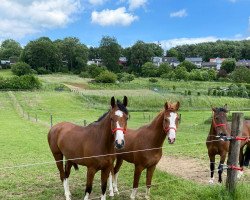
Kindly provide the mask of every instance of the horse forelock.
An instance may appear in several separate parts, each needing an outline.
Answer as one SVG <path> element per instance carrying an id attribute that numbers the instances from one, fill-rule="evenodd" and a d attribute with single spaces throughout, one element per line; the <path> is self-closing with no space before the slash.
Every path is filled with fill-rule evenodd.
<path id="1" fill-rule="evenodd" d="M 119 109 L 120 110 L 126 114 L 128 114 L 128 111 L 126 107 L 118 100 L 117 101 L 117 105 Z"/>
<path id="2" fill-rule="evenodd" d="M 227 113 L 228 112 L 227 109 L 226 109 L 222 107 L 218 107 L 220 108 L 216 108 L 216 112 L 223 112 Z"/>

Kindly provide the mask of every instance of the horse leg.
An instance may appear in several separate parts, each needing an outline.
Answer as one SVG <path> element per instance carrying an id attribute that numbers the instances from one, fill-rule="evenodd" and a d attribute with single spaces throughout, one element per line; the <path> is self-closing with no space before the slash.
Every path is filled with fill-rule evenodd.
<path id="1" fill-rule="evenodd" d="M 119 194 L 118 187 L 118 178 L 119 170 L 123 162 L 123 160 L 121 159 L 117 159 L 116 162 L 116 164 L 114 168 L 114 173 L 113 182 L 114 192 L 118 194 Z"/>
<path id="2" fill-rule="evenodd" d="M 223 166 L 226 158 L 226 152 L 227 154 L 226 150 L 224 153 L 220 155 L 220 163 L 218 167 L 218 171 L 219 177 L 218 182 L 221 183 L 222 181 Z"/>
<path id="3" fill-rule="evenodd" d="M 101 187 L 102 191 L 101 200 L 106 200 L 106 194 L 107 184 L 107 180 L 111 171 L 110 167 L 106 168 L 101 170 Z"/>
<path id="4" fill-rule="evenodd" d="M 146 184 L 147 188 L 146 189 L 146 193 L 145 197 L 146 199 L 150 199 L 150 190 L 152 178 L 153 174 L 155 170 L 156 165 L 154 165 L 148 168 L 147 169 L 146 180 Z"/>
<path id="5" fill-rule="evenodd" d="M 133 189 L 133 190 L 130 196 L 131 199 L 135 199 L 137 193 L 139 182 L 140 177 L 142 172 L 144 168 L 141 166 L 135 166 L 134 176 Z"/>
<path id="6" fill-rule="evenodd" d="M 85 194 L 84 200 L 88 200 L 89 198 L 90 193 L 91 195 L 93 181 L 94 177 L 95 174 L 97 170 L 93 168 L 88 168 L 87 171 L 87 181 L 86 185 Z"/>
<path id="7" fill-rule="evenodd" d="M 113 181 L 112 180 L 114 176 L 114 166 L 112 165 L 111 171 L 108 179 L 109 185 L 109 192 L 110 192 L 109 196 L 112 197 L 114 196 L 113 185 Z"/>
<path id="8" fill-rule="evenodd" d="M 210 163 L 210 178 L 209 183 L 212 184 L 214 183 L 214 176 L 215 162 L 215 155 L 210 155 L 209 153 Z"/>
<path id="9" fill-rule="evenodd" d="M 70 174 L 71 168 L 73 164 L 72 162 L 68 161 L 66 161 L 65 168 L 65 178 L 63 182 L 65 194 L 66 200 L 71 200 L 70 195 L 71 197 L 71 194 L 69 188 L 69 183 L 68 179 Z"/>
<path id="10" fill-rule="evenodd" d="M 63 167 L 63 154 L 59 153 L 53 153 L 54 158 L 56 162 L 57 167 L 60 173 L 60 178 L 63 183 L 65 177 L 65 173 Z"/>

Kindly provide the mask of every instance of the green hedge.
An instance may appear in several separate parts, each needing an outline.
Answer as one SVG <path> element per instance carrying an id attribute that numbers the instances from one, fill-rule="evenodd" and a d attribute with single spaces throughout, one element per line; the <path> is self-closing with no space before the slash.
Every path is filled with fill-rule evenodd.
<path id="1" fill-rule="evenodd" d="M 25 75 L 23 76 L 15 76 L 8 78 L 6 78 L 0 77 L 0 89 L 3 90 L 22 90 L 39 89 L 41 86 L 41 84 L 39 80 L 33 75 Z"/>

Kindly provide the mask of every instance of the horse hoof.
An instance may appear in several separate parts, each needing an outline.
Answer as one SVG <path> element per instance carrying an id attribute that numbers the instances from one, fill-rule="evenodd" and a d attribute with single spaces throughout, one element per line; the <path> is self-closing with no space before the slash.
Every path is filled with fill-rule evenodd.
<path id="1" fill-rule="evenodd" d="M 210 179 L 209 182 L 209 184 L 212 184 L 210 185 L 214 184 L 214 180 L 212 179 Z"/>
<path id="2" fill-rule="evenodd" d="M 114 193 L 112 192 L 110 192 L 109 196 L 112 197 L 114 197 Z"/>
<path id="3" fill-rule="evenodd" d="M 146 195 L 145 198 L 146 200 L 150 200 L 150 196 L 148 195 Z"/>

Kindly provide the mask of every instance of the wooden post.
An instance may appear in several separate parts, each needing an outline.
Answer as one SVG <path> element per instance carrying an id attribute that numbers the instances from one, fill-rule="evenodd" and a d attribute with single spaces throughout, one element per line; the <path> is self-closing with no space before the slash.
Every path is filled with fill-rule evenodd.
<path id="1" fill-rule="evenodd" d="M 38 120 L 37 115 L 36 113 L 35 117 L 36 123 Z"/>
<path id="2" fill-rule="evenodd" d="M 88 125 L 87 124 L 87 121 L 85 119 L 84 121 L 84 126 Z"/>
<path id="3" fill-rule="evenodd" d="M 229 168 L 227 169 L 227 173 L 226 188 L 227 188 L 229 192 L 234 192 L 236 187 L 237 174 L 237 170 L 234 170 L 229 167 L 232 166 L 237 166 L 239 162 L 240 142 L 241 141 L 234 140 L 234 139 L 230 141 L 229 152 L 228 156 L 227 165 Z M 240 136 L 242 135 L 243 125 L 243 113 L 233 113 L 232 115 L 232 119 L 231 136 L 233 137 Z"/>

